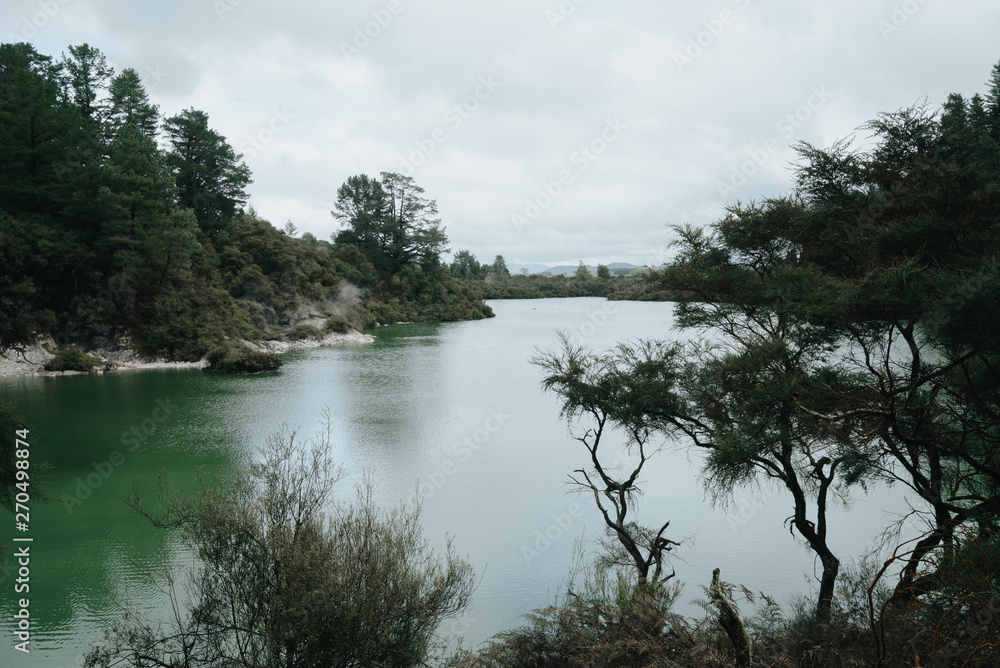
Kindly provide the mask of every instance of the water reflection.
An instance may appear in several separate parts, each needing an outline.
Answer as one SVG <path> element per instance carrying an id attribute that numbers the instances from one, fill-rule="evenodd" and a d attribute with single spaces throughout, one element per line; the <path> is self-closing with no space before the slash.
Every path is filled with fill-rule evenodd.
<path id="1" fill-rule="evenodd" d="M 45 477 L 53 503 L 33 508 L 32 608 L 45 665 L 69 664 L 87 643 L 100 637 L 100 625 L 115 613 L 110 594 L 135 597 L 151 610 L 163 604 L 157 581 L 164 535 L 125 507 L 136 477 L 143 478 L 142 495 L 153 502 L 156 476 L 161 470 L 180 489 L 194 489 L 196 465 L 208 475 L 229 475 L 240 458 L 284 424 L 307 437 L 318 428 L 324 407 L 330 410 L 333 446 L 350 476 L 339 490 L 340 499 L 352 498 L 351 483 L 372 470 L 383 502 L 411 501 L 419 487 L 424 495 L 422 521 L 431 543 L 440 546 L 451 533 L 458 551 L 471 560 L 483 578 L 462 628 L 473 643 L 521 622 L 521 615 L 549 603 L 568 571 L 578 539 L 590 545 L 602 525 L 588 498 L 569 493 L 565 475 L 585 463 L 572 432 L 558 416 L 558 398 L 540 390 L 541 371 L 528 362 L 537 349 L 555 347 L 557 330 L 573 331 L 591 347 L 606 349 L 621 339 L 671 337 L 671 310 L 667 304 L 619 303 L 611 310 L 599 299 L 494 302 L 496 319 L 467 323 L 380 328 L 376 344 L 294 352 L 281 373 L 249 377 L 218 377 L 191 371 L 134 373 L 96 377 L 7 379 L 0 388 L 22 411 L 32 432 L 33 466 L 44 459 L 57 464 Z M 651 462 L 638 517 L 649 524 L 671 520 L 671 537 L 692 539 L 679 551 L 678 579 L 687 583 L 681 609 L 697 613 L 691 602 L 718 566 L 728 580 L 781 597 L 810 589 L 812 556 L 792 539 L 783 525 L 789 506 L 781 492 L 756 498 L 751 491 L 738 495 L 754 512 L 735 516 L 711 507 L 698 480 L 699 456 L 668 448 Z M 881 489 L 834 514 L 830 539 L 844 557 L 861 553 L 886 523 L 883 508 L 906 508 L 894 493 Z M 155 429 L 71 514 L 60 500 L 121 447 L 122 434 L 149 419 L 159 400 L 169 399 L 178 409 Z M 527 560 L 525 550 L 575 503 L 583 509 L 539 555 Z M 170 560 L 183 563 L 188 557 L 168 535 L 165 548 Z M 0 522 L 0 540 L 10 546 L 11 521 Z M 9 645 L 0 649 L 0 665 L 14 665 Z M 8 620 L 12 596 L 0 597 L 0 613 Z"/>

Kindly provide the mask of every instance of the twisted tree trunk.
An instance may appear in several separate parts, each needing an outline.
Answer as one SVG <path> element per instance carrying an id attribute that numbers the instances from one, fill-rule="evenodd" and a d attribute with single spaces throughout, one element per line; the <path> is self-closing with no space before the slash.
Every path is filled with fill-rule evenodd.
<path id="1" fill-rule="evenodd" d="M 720 583 L 720 569 L 716 568 L 713 572 L 712 581 L 708 591 L 710 599 L 719 608 L 719 621 L 733 645 L 736 655 L 736 665 L 740 668 L 750 668 L 752 661 L 752 642 L 735 607 L 723 590 Z"/>

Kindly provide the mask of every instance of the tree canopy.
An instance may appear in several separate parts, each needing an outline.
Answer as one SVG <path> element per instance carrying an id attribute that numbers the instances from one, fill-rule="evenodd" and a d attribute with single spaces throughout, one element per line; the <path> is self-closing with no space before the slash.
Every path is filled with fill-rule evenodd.
<path id="1" fill-rule="evenodd" d="M 593 354 L 565 343 L 562 351 L 542 358 L 547 386 L 561 394 L 566 410 L 590 412 L 599 434 L 605 420 L 636 435 L 650 429 L 706 453 L 703 477 L 709 491 L 723 504 L 739 486 L 775 480 L 784 488 L 791 506 L 790 526 L 817 556 L 820 566 L 816 619 L 829 623 L 840 565 L 827 517 L 831 502 L 873 482 L 894 483 L 911 494 L 927 529 L 903 561 L 893 596 L 928 601 L 956 574 L 946 571 L 943 558 L 991 544 L 1000 526 L 1000 181 L 1000 162 L 990 101 L 1000 99 L 1000 69 L 994 68 L 986 98 L 950 96 L 940 113 L 921 105 L 883 114 L 864 126 L 871 147 L 861 151 L 847 139 L 824 149 L 800 142 L 794 192 L 789 196 L 731 205 L 723 217 L 705 229 L 677 226 L 676 261 L 646 279 L 676 299 L 675 323 L 695 336 L 693 344 L 646 342 L 623 345 L 613 353 Z"/>
<path id="2" fill-rule="evenodd" d="M 410 178 L 387 174 L 357 200 L 374 204 L 371 222 L 360 209 L 351 215 L 358 231 L 334 244 L 306 235 L 281 234 L 247 205 L 251 172 L 226 138 L 210 126 L 208 113 L 189 108 L 162 121 L 136 70 L 127 67 L 116 75 L 99 49 L 86 44 L 71 46 L 60 60 L 38 53 L 29 43 L 0 44 L 0 196 L 0 351 L 23 347 L 49 335 L 59 347 L 75 343 L 87 349 L 126 341 L 146 354 L 193 360 L 241 338 L 282 338 L 309 312 L 331 314 L 343 286 L 361 291 L 362 303 L 351 304 L 350 323 L 357 327 L 408 320 L 456 320 L 490 315 L 480 296 L 441 269 L 439 257 L 447 241 L 434 204 Z M 157 144 L 162 129 L 165 146 Z"/>
<path id="3" fill-rule="evenodd" d="M 440 255 L 447 251 L 448 240 L 441 226 L 436 202 L 423 197 L 425 192 L 411 177 L 383 171 L 377 181 L 363 174 L 351 177 L 338 189 L 336 208 L 331 214 L 345 227 L 333 237 L 336 242 L 357 245 L 376 268 L 385 275 L 397 274 L 408 266 L 418 266 L 426 270 L 435 268 L 440 263 Z"/>

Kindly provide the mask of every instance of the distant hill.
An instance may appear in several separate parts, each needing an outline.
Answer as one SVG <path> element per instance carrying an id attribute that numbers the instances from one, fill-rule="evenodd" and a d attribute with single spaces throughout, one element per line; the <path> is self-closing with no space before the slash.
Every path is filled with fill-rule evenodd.
<path id="1" fill-rule="evenodd" d="M 548 265 L 536 264 L 529 264 L 525 265 L 515 264 L 509 264 L 508 267 L 509 271 L 513 274 L 521 273 L 521 270 L 526 268 L 532 274 L 538 274 L 549 270 Z"/>
<path id="2" fill-rule="evenodd" d="M 512 274 L 520 273 L 523 268 L 527 268 L 531 274 L 535 274 L 571 276 L 575 273 L 578 265 L 565 265 L 551 266 L 539 264 L 530 264 L 526 265 L 510 264 L 508 267 Z M 606 264 L 612 273 L 618 275 L 627 275 L 637 269 L 644 268 L 630 263 L 622 262 L 614 262 Z M 588 270 L 596 276 L 597 269 L 596 265 L 587 265 Z"/>

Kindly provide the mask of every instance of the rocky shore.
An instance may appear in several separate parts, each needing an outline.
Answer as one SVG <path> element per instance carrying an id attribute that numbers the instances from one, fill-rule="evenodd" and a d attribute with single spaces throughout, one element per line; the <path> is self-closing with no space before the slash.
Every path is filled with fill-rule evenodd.
<path id="1" fill-rule="evenodd" d="M 102 363 L 89 373 L 112 373 L 130 371 L 162 369 L 202 369 L 208 364 L 204 359 L 196 362 L 181 362 L 158 359 L 143 358 L 133 349 L 126 347 L 89 350 L 87 354 L 99 358 Z M 10 350 L 0 352 L 0 377 L 21 376 L 52 376 L 81 374 L 73 371 L 49 372 L 44 370 L 43 365 L 54 357 L 54 343 L 42 340 L 21 352 Z M 291 341 L 262 341 L 256 342 L 244 341 L 245 345 L 255 350 L 278 353 L 283 353 L 295 349 L 308 349 L 347 344 L 365 344 L 374 342 L 375 336 L 354 331 L 344 333 L 328 333 L 321 339 L 306 339 Z"/>

